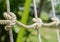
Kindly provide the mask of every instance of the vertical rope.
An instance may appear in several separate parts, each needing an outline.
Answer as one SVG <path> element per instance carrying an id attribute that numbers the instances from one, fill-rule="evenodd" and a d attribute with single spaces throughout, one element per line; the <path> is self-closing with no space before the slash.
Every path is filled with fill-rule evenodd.
<path id="1" fill-rule="evenodd" d="M 9 32 L 10 38 L 10 42 L 14 42 L 13 37 L 12 29 L 11 28 Z"/>
<path id="2" fill-rule="evenodd" d="M 7 9 L 7 13 L 10 14 L 10 5 L 9 0 L 6 0 Z"/>
<path id="3" fill-rule="evenodd" d="M 37 13 L 36 4 L 35 0 L 33 0 L 34 8 L 35 18 L 38 18 Z"/>
<path id="4" fill-rule="evenodd" d="M 58 42 L 60 42 L 59 31 L 56 25 L 56 30 Z"/>
<path id="5" fill-rule="evenodd" d="M 52 9 L 53 13 L 53 16 L 56 17 L 55 12 L 54 4 L 53 0 L 51 0 Z"/>
<path id="6" fill-rule="evenodd" d="M 13 40 L 13 36 L 12 29 L 10 27 L 9 34 L 10 38 L 10 42 L 15 42 Z M 7 9 L 7 13 L 10 14 L 10 5 L 9 0 L 6 0 Z"/>
<path id="7" fill-rule="evenodd" d="M 53 16 L 56 17 L 55 11 L 54 4 L 53 0 L 51 0 L 52 9 L 53 13 Z M 58 42 L 60 42 L 59 33 L 58 27 L 57 26 L 59 25 L 56 25 L 56 30 Z"/>
<path id="8" fill-rule="evenodd" d="M 37 19 L 38 18 L 37 13 L 36 4 L 35 0 L 33 0 L 34 8 L 35 18 Z M 38 34 L 38 42 L 41 42 L 40 32 L 38 28 L 37 30 Z M 37 27 L 36 26 L 36 28 L 37 28 Z"/>
<path id="9" fill-rule="evenodd" d="M 38 35 L 38 42 L 41 42 L 41 37 L 39 29 L 37 29 Z"/>

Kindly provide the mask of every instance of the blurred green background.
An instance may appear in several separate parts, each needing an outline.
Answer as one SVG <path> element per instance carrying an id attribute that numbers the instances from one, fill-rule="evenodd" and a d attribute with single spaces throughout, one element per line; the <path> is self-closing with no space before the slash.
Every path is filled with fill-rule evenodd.
<path id="1" fill-rule="evenodd" d="M 11 12 L 14 12 L 16 14 L 18 22 L 19 21 L 25 24 L 28 24 L 28 25 L 33 24 L 32 18 L 34 17 L 34 6 L 33 6 L 33 1 L 32 0 L 10 0 L 10 8 L 11 8 Z M 12 31 L 13 31 L 13 36 L 14 36 L 14 42 L 38 42 L 38 35 L 37 35 L 37 31 L 35 29 L 25 29 L 23 27 L 19 27 L 16 25 L 13 27 Z M 52 27 L 42 27 L 40 28 L 41 38 L 42 38 L 42 42 L 57 42 L 57 35 L 56 35 L 56 29 L 55 26 L 52 26 Z M 50 0 L 44 0 L 42 2 L 45 2 L 43 3 L 43 7 L 42 7 L 41 14 L 40 14 L 40 18 L 43 20 L 43 22 L 46 22 L 47 23 L 51 22 L 51 19 L 50 18 L 53 16 L 51 14 L 53 13 L 51 12 L 52 8 L 51 8 L 51 1 Z M 4 27 L 5 25 L 0 25 L 0 42 L 10 42 L 9 35 L 8 31 L 5 31 Z M 0 0 L 0 20 L 4 20 L 5 19 L 4 17 L 3 14 L 5 12 L 8 10 L 6 9 L 6 0 Z M 54 0 L 54 5 L 55 5 L 56 15 L 60 19 L 60 0 Z M 39 11 L 40 8 L 39 6 L 41 2 L 40 2 L 40 0 L 36 0 L 36 4 L 37 4 L 37 11 Z M 39 15 L 39 14 L 38 14 Z M 59 28 L 59 27 L 58 27 Z M 59 30 L 60 30 L 60 29 Z"/>

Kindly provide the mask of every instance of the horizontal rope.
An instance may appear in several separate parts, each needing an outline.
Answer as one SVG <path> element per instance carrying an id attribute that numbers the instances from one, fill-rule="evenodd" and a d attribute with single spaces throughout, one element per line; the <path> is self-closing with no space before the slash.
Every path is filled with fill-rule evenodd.
<path id="1" fill-rule="evenodd" d="M 4 24 L 2 25 L 6 24 L 10 24 L 12 22 L 9 20 L 0 20 L 0 24 Z"/>
<path id="2" fill-rule="evenodd" d="M 7 12 L 4 12 L 3 16 L 4 14 L 4 17 L 8 20 L 0 20 L 0 24 L 7 24 L 5 27 L 6 30 L 10 30 L 10 28 L 14 27 L 12 26 L 16 24 L 16 15 L 13 13 L 11 11 L 9 15 Z"/>
<path id="3" fill-rule="evenodd" d="M 11 29 L 16 23 L 18 26 L 21 26 L 26 28 L 33 28 L 38 30 L 40 27 L 42 27 L 42 26 L 53 26 L 53 25 L 59 25 L 59 23 L 60 23 L 58 18 L 57 17 L 54 17 L 51 19 L 53 22 L 50 23 L 43 23 L 43 21 L 40 18 L 34 18 L 32 20 L 35 23 L 30 25 L 26 25 L 16 20 L 16 17 L 14 13 L 10 12 L 10 14 L 8 14 L 5 11 L 4 16 L 7 20 L 0 20 L 0 24 L 8 24 L 5 26 L 5 29 L 6 31 L 11 30 Z M 10 33 L 11 31 L 9 31 Z M 37 28 L 36 28 L 37 25 Z M 10 15 L 10 14 L 12 14 Z"/>
<path id="4" fill-rule="evenodd" d="M 16 21 L 16 24 L 19 26 L 21 26 L 25 28 L 36 28 L 34 27 L 38 24 L 36 23 L 35 23 L 31 25 L 26 25 L 18 21 Z"/>
<path id="5" fill-rule="evenodd" d="M 11 24 L 16 22 L 13 22 L 14 21 L 16 20 L 14 19 L 13 16 L 10 15 L 12 14 L 13 15 L 10 11 L 10 2 L 9 1 L 11 0 L 6 0 L 7 11 L 7 15 L 8 14 L 12 17 L 11 18 L 10 18 L 12 22 L 10 23 L 9 25 L 5 26 L 5 30 L 8 30 L 9 32 L 10 42 L 14 42 L 12 30 L 12 28 L 14 24 L 12 26 Z M 6 19 L 8 20 L 7 16 Z M 9 26 L 9 27 L 8 28 L 8 26 Z"/>
<path id="6" fill-rule="evenodd" d="M 38 26 L 38 28 L 43 26 L 47 26 L 58 25 L 59 23 L 59 19 L 57 17 L 53 17 L 52 20 L 54 22 L 48 23 L 43 23 L 43 21 L 39 18 L 35 19 L 37 18 L 33 18 L 32 21 L 36 22 L 35 23 L 31 25 L 26 25 L 16 20 L 16 18 L 15 14 L 11 12 L 11 15 L 6 13 L 5 11 L 4 16 L 5 18 L 9 20 L 0 20 L 0 24 L 5 24 L 14 25 L 16 24 L 23 27 L 28 28 L 36 28 L 34 27 Z M 13 15 L 13 19 L 12 17 Z M 10 23 L 11 24 L 9 24 L 9 23 Z"/>

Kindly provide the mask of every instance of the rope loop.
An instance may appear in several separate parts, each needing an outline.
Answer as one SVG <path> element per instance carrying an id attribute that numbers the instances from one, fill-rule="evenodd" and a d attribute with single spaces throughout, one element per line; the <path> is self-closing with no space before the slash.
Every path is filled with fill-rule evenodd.
<path id="1" fill-rule="evenodd" d="M 56 26 L 58 26 L 60 23 L 58 18 L 56 17 L 55 17 L 50 18 L 54 21 Z"/>
<path id="2" fill-rule="evenodd" d="M 3 14 L 6 19 L 12 21 L 10 23 L 5 26 L 5 30 L 10 30 L 10 28 L 12 28 L 16 23 L 16 15 L 13 13 L 11 11 L 9 15 L 7 12 L 3 12 L 5 13 Z"/>
<path id="3" fill-rule="evenodd" d="M 40 29 L 38 28 L 42 27 L 43 22 L 42 21 L 40 18 L 34 18 L 31 20 L 37 24 L 36 26 L 38 27 L 35 29 Z"/>

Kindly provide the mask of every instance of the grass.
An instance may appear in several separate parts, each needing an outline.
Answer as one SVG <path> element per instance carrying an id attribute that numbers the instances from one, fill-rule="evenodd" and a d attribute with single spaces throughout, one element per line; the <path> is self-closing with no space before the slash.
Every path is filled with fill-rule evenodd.
<path id="1" fill-rule="evenodd" d="M 42 42 L 57 42 L 56 29 L 51 28 L 49 27 L 50 28 L 46 27 L 42 27 L 44 28 L 40 28 L 41 38 L 42 38 Z M 27 39 L 27 42 L 38 42 L 37 33 L 36 29 L 35 31 L 34 29 L 33 32 L 31 28 L 30 31 L 31 33 Z"/>

